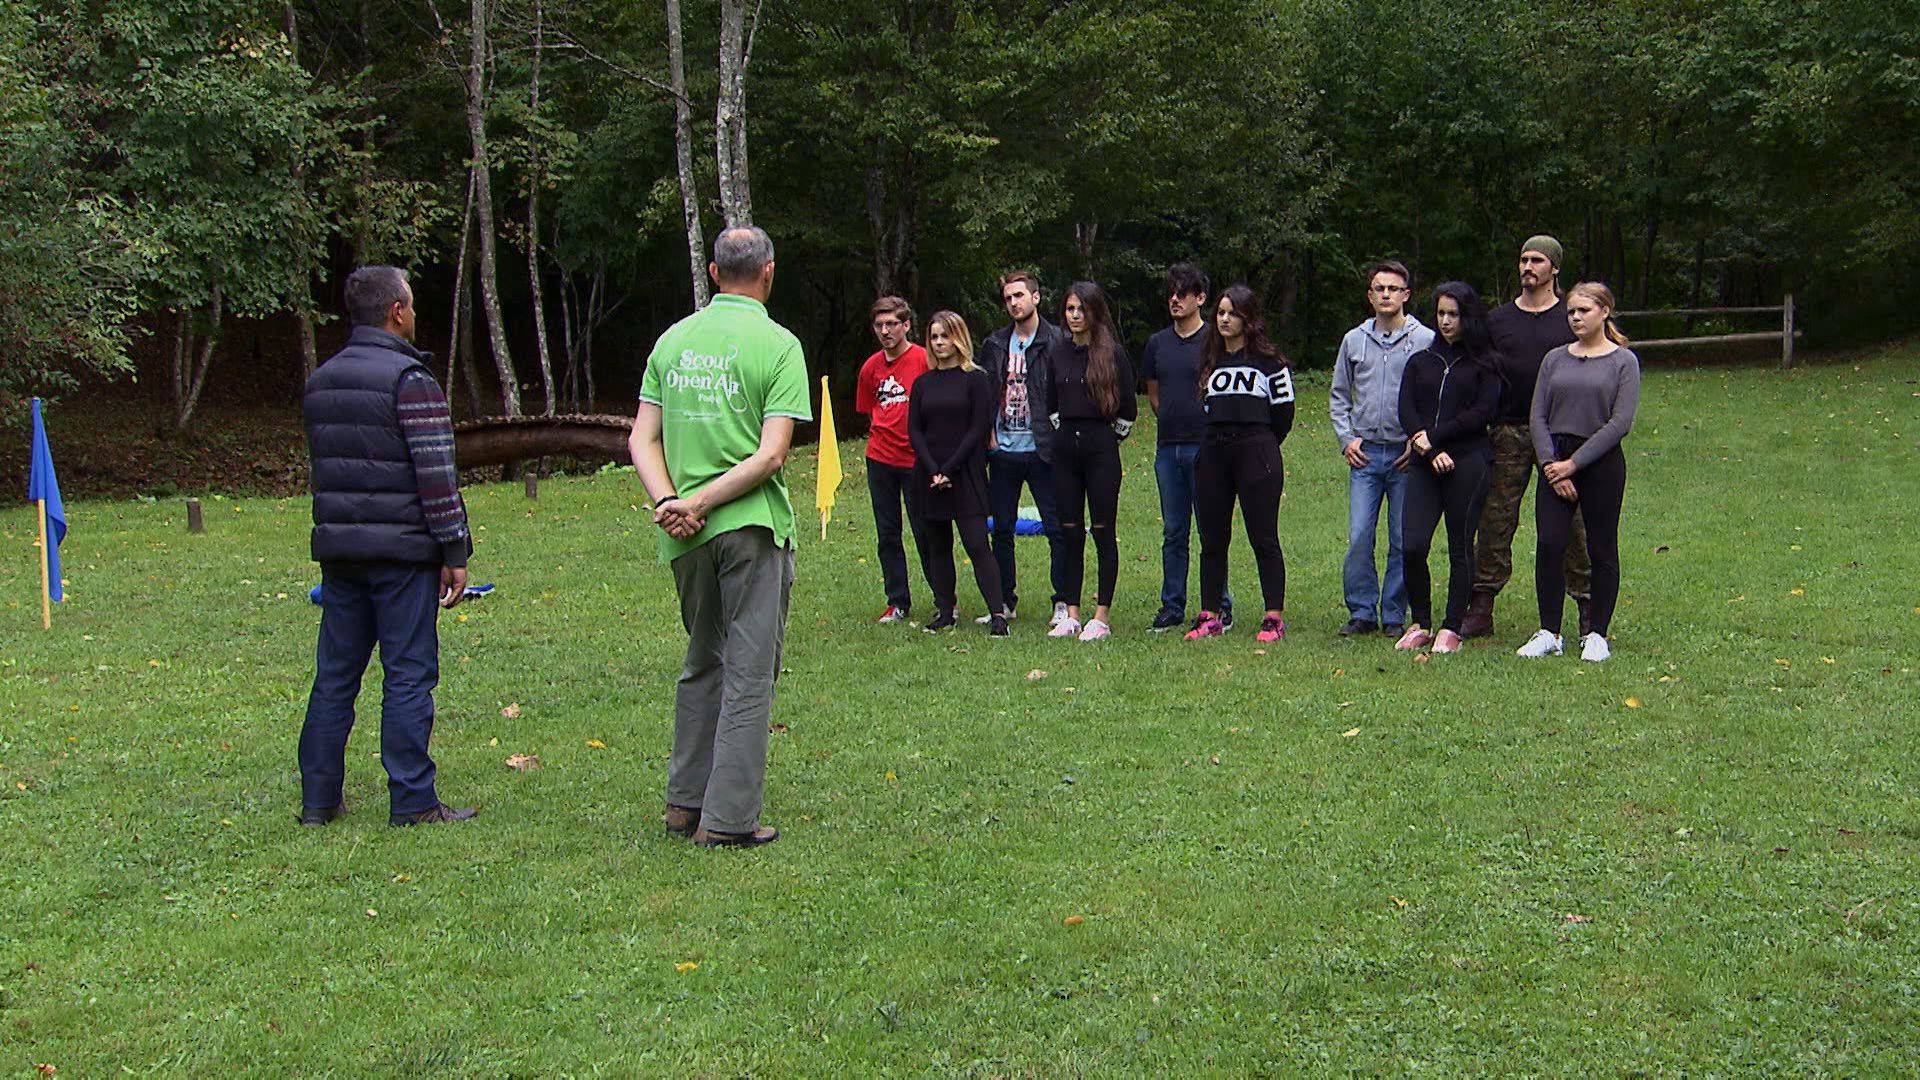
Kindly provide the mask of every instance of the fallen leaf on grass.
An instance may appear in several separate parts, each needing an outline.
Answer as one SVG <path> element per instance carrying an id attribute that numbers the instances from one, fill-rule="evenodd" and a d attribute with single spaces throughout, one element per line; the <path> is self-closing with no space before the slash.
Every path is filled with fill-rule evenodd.
<path id="1" fill-rule="evenodd" d="M 1592 917 L 1585 915 L 1568 913 L 1563 916 L 1563 922 L 1567 924 L 1584 924 L 1592 922 Z"/>
<path id="2" fill-rule="evenodd" d="M 1350 707 L 1356 703 L 1352 701 L 1344 701 L 1336 704 L 1336 708 L 1344 709 Z"/>
<path id="3" fill-rule="evenodd" d="M 1741 594 L 1725 602 L 1728 604 L 1738 603 L 1746 599 L 1745 595 Z"/>
<path id="4" fill-rule="evenodd" d="M 1337 678 L 1344 676 L 1345 673 L 1344 668 L 1335 668 L 1332 673 L 1332 677 Z"/>
<path id="5" fill-rule="evenodd" d="M 365 909 L 365 916 L 369 918 L 377 918 L 378 914 L 377 910 L 373 908 Z"/>
<path id="6" fill-rule="evenodd" d="M 1790 660 L 1783 658 L 1775 658 L 1774 663 L 1783 668 L 1790 668 L 1791 664 Z"/>
<path id="7" fill-rule="evenodd" d="M 1027 681 L 1037 681 L 1046 678 L 1048 674 L 1045 670 L 1039 669 L 1032 669 L 1026 675 Z"/>
<path id="8" fill-rule="evenodd" d="M 887 770 L 884 777 L 887 782 L 893 783 L 898 782 L 898 778 L 894 770 Z"/>
<path id="9" fill-rule="evenodd" d="M 413 881 L 411 875 L 403 873 L 397 873 L 391 877 L 391 881 L 396 884 L 404 884 Z"/>
<path id="10" fill-rule="evenodd" d="M 515 702 L 501 709 L 500 713 L 502 717 L 510 719 L 518 719 L 522 714 L 522 709 L 519 703 Z"/>
<path id="11" fill-rule="evenodd" d="M 1421 652 L 1415 655 L 1413 662 L 1417 664 L 1425 664 L 1430 662 L 1430 654 L 1425 652 Z"/>
<path id="12" fill-rule="evenodd" d="M 497 737 L 490 738 L 488 743 L 489 747 L 499 747 L 499 741 Z"/>
<path id="13" fill-rule="evenodd" d="M 1408 901 L 1394 895 L 1390 894 L 1388 898 L 1396 907 L 1404 909 L 1409 906 Z"/>
<path id="14" fill-rule="evenodd" d="M 1341 733 L 1341 737 L 1346 738 L 1355 737 L 1360 733 L 1361 729 L 1356 727 Z"/>
<path id="15" fill-rule="evenodd" d="M 1075 926 L 1082 925 L 1085 921 L 1084 917 L 1079 915 L 1066 916 L 1062 923 L 1067 926 Z"/>
<path id="16" fill-rule="evenodd" d="M 607 745 L 602 740 L 596 739 L 588 739 L 585 744 L 589 748 L 599 750 L 606 749 Z"/>
<path id="17" fill-rule="evenodd" d="M 54 1076 L 57 1072 L 57 1067 L 53 1064 L 41 1062 L 34 1065 L 36 1071 L 45 1076 Z"/>
<path id="18" fill-rule="evenodd" d="M 698 970 L 699 966 L 697 962 L 690 961 L 676 962 L 674 968 L 677 973 L 686 973 Z"/>
<path id="19" fill-rule="evenodd" d="M 1262 648 L 1257 648 L 1253 650 L 1253 654 L 1259 656 L 1267 655 L 1267 650 Z"/>
<path id="20" fill-rule="evenodd" d="M 1642 707 L 1642 701 L 1636 697 L 1627 697 L 1624 702 L 1625 707 L 1629 709 L 1637 709 Z"/>
<path id="21" fill-rule="evenodd" d="M 769 729 L 771 734 L 786 734 L 790 730 L 788 725 L 783 723 L 771 723 Z"/>
<path id="22" fill-rule="evenodd" d="M 1789 596 L 1800 597 L 1805 595 L 1805 589 L 1797 587 L 1789 591 Z"/>
<path id="23" fill-rule="evenodd" d="M 1823 664 L 1832 665 L 1836 664 L 1837 662 L 1836 658 L 1824 656 L 1820 658 Z"/>
<path id="24" fill-rule="evenodd" d="M 505 764 L 509 767 L 522 772 L 540 769 L 542 765 L 537 755 L 532 755 L 521 753 L 515 753 L 505 758 Z"/>

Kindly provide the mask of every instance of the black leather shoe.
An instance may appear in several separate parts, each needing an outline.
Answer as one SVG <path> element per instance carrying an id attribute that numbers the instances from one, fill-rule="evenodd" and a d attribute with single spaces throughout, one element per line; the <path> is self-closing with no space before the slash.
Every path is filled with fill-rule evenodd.
<path id="1" fill-rule="evenodd" d="M 1382 631 L 1385 636 L 1397 639 L 1403 635 L 1405 631 L 1405 625 L 1397 623 L 1389 623 L 1382 626 Z"/>
<path id="2" fill-rule="evenodd" d="M 444 805 L 439 805 L 428 810 L 409 814 L 390 814 L 390 826 L 409 826 L 419 824 L 441 823 L 467 820 L 477 815 L 479 808 L 451 808 Z"/>
<path id="3" fill-rule="evenodd" d="M 298 823 L 303 826 L 316 827 L 323 826 L 342 816 L 344 812 L 344 806 L 338 804 L 331 807 L 303 807 Z"/>
<path id="4" fill-rule="evenodd" d="M 1339 636 L 1350 637 L 1375 633 L 1379 629 L 1379 625 L 1369 619 L 1353 618 L 1338 631 Z"/>

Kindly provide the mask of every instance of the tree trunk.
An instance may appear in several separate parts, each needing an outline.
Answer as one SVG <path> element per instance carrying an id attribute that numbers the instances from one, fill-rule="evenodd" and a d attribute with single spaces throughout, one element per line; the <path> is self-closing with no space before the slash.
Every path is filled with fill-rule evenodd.
<path id="1" fill-rule="evenodd" d="M 537 355 L 542 382 L 546 415 L 554 415 L 556 411 L 555 389 L 540 267 L 538 209 L 540 192 L 545 182 L 540 165 L 538 129 L 529 141 L 529 189 L 526 233 L 531 305 L 536 334 Z M 543 6 L 540 0 L 534 0 L 533 54 L 531 65 L 530 117 L 537 122 L 540 106 L 540 80 L 544 46 Z"/>
<path id="2" fill-rule="evenodd" d="M 480 257 L 479 274 L 493 355 L 501 386 L 501 403 L 506 416 L 519 416 L 522 411 L 518 385 L 501 313 L 497 271 L 496 231 L 492 199 L 485 114 L 488 93 L 487 74 L 489 63 L 488 28 L 488 0 L 471 0 L 470 58 L 466 81 L 467 89 L 466 112 L 472 150 L 472 171 L 479 235 Z"/>
<path id="3" fill-rule="evenodd" d="M 304 302 L 296 300 L 294 311 L 302 359 L 302 388 L 318 366 L 317 347 L 315 336 L 315 320 L 312 301 L 311 278 L 317 275 L 308 274 L 308 294 Z M 289 0 L 283 5 L 283 31 L 288 43 L 291 61 L 297 66 L 299 62 L 299 29 L 295 5 Z M 297 160 L 291 168 L 296 186 L 304 186 L 305 165 Z"/>
<path id="4" fill-rule="evenodd" d="M 716 97 L 716 159 L 723 216 L 729 228 L 752 224 L 751 193 L 748 155 L 745 80 L 751 49 L 751 21 L 747 14 L 744 0 L 720 0 L 719 85 Z"/>
<path id="5" fill-rule="evenodd" d="M 447 353 L 447 378 L 445 392 L 451 401 L 454 391 L 456 365 L 462 353 L 471 316 L 469 269 L 472 257 L 472 224 L 474 213 L 475 187 L 473 174 L 470 170 L 456 268 L 456 278 L 452 295 L 453 301 L 452 325 Z"/>
<path id="6" fill-rule="evenodd" d="M 1690 298 L 1687 306 L 1692 309 L 1701 307 L 1703 274 L 1706 243 L 1704 231 L 1696 241 L 1691 276 Z M 1696 316 L 1689 314 L 1686 320 L 1685 334 L 1690 337 L 1694 333 Z"/>
<path id="7" fill-rule="evenodd" d="M 690 278 L 695 309 L 704 308 L 710 296 L 706 267 L 707 257 L 700 214 L 700 199 L 693 167 L 693 139 L 690 101 L 687 95 L 680 0 L 666 0 L 670 84 L 674 98 L 676 167 L 683 207 L 683 223 L 688 247 Z"/>
<path id="8" fill-rule="evenodd" d="M 1082 271 L 1090 279 L 1094 273 L 1093 253 L 1099 230 L 1098 222 L 1089 221 L 1074 224 L 1075 241 Z"/>
<path id="9" fill-rule="evenodd" d="M 1656 207 L 1655 212 L 1650 214 L 1646 223 L 1641 248 L 1641 263 L 1638 281 L 1637 296 L 1637 306 L 1645 310 L 1649 304 L 1651 272 L 1654 264 L 1659 224 Z"/>
<path id="10" fill-rule="evenodd" d="M 194 313 L 191 307 L 181 313 L 173 361 L 174 389 L 174 433 L 183 432 L 189 424 L 205 386 L 214 349 L 218 342 L 223 310 L 223 292 L 217 284 L 211 291 L 206 331 L 196 346 L 190 323 Z"/>

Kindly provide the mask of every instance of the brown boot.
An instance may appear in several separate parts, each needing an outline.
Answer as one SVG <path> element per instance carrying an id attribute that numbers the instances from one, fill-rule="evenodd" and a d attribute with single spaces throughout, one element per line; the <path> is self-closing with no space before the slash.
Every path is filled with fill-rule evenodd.
<path id="1" fill-rule="evenodd" d="M 1583 640 L 1592 630 L 1592 606 L 1590 598 L 1574 597 L 1577 610 L 1579 635 Z"/>
<path id="2" fill-rule="evenodd" d="M 1493 631 L 1492 615 L 1495 597 L 1494 593 L 1476 590 L 1471 595 L 1470 606 L 1462 620 L 1460 635 L 1464 640 L 1489 636 Z"/>

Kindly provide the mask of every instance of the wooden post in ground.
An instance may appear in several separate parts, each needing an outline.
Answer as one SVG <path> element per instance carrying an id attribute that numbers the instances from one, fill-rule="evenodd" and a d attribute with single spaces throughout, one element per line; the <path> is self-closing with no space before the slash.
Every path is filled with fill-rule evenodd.
<path id="1" fill-rule="evenodd" d="M 51 578 L 50 574 L 51 540 L 49 534 L 46 501 L 37 499 L 40 546 L 41 593 L 43 621 L 43 630 L 51 630 Z"/>
<path id="2" fill-rule="evenodd" d="M 204 532 L 204 520 L 202 504 L 198 498 L 189 498 L 187 502 L 187 527 L 190 534 L 199 534 Z"/>
<path id="3" fill-rule="evenodd" d="M 1793 293 L 1789 292 L 1784 296 L 1783 309 L 1782 361 L 1785 368 L 1793 368 L 1794 360 L 1795 313 Z"/>
<path id="4" fill-rule="evenodd" d="M 537 500 L 539 479 L 537 466 L 527 470 L 524 476 L 524 489 L 526 499 Z"/>

